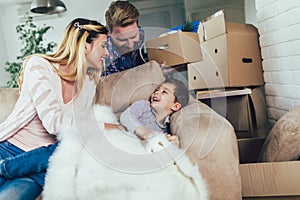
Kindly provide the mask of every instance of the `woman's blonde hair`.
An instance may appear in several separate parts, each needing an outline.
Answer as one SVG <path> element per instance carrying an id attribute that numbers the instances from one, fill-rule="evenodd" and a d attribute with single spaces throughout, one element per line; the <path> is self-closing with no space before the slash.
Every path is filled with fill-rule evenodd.
<path id="1" fill-rule="evenodd" d="M 107 25 L 110 32 L 112 32 L 112 30 L 113 26 L 117 26 L 124 27 L 132 24 L 136 22 L 138 23 L 139 12 L 135 6 L 126 1 L 113 1 L 110 5 L 108 9 L 105 14 L 106 22 Z"/>
<path id="2" fill-rule="evenodd" d="M 87 73 L 87 69 L 85 53 L 85 47 L 86 43 L 91 43 L 100 34 L 107 34 L 107 29 L 100 23 L 96 21 L 81 18 L 77 18 L 70 22 L 66 28 L 62 39 L 58 47 L 56 52 L 52 54 L 39 54 L 37 55 L 46 59 L 51 62 L 61 64 L 59 65 L 66 68 L 62 70 L 57 69 L 53 64 L 53 70 L 63 79 L 70 81 L 77 81 L 77 93 L 81 90 L 84 78 Z M 23 75 L 24 69 L 30 57 L 30 56 L 25 59 L 23 65 L 22 70 L 18 81 L 20 90 L 23 82 Z M 74 67 L 70 68 L 72 62 Z M 69 73 L 65 73 L 66 70 Z"/>

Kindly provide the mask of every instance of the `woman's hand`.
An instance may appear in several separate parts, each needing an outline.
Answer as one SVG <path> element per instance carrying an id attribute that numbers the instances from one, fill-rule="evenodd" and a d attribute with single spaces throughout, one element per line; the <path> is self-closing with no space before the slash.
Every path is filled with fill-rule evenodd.
<path id="1" fill-rule="evenodd" d="M 125 127 L 119 124 L 104 123 L 104 128 L 108 130 L 112 130 L 117 129 L 123 131 L 127 131 Z"/>

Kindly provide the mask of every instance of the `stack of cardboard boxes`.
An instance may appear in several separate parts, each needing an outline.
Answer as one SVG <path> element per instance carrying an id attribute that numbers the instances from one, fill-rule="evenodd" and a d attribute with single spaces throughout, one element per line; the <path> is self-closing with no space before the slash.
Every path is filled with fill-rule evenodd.
<path id="1" fill-rule="evenodd" d="M 240 170 L 242 181 L 243 199 L 300 199 L 300 174 L 299 172 L 300 162 L 264 163 L 255 163 L 260 152 L 262 146 L 270 130 L 268 125 L 267 116 L 262 65 L 258 31 L 253 25 L 247 24 L 231 23 L 225 22 L 224 11 L 219 11 L 199 24 L 198 33 L 193 33 L 179 32 L 148 41 L 146 43 L 149 59 L 159 62 L 166 61 L 168 65 L 173 66 L 185 64 L 186 68 L 190 90 L 197 91 L 197 98 L 210 106 L 216 111 L 228 119 L 234 127 L 237 134 L 240 158 Z"/>
<path id="2" fill-rule="evenodd" d="M 186 65 L 188 83 L 190 89 L 197 92 L 197 98 L 209 105 L 215 110 L 229 120 L 234 127 L 238 135 L 247 136 L 259 129 L 266 126 L 267 122 L 267 117 L 265 97 L 263 85 L 264 83 L 258 33 L 257 29 L 253 25 L 247 24 L 231 23 L 225 22 L 224 11 L 219 11 L 200 23 L 199 22 L 198 33 L 186 32 L 178 32 L 163 36 L 146 42 L 149 59 L 154 60 L 160 63 L 165 60 L 168 66 Z M 224 93 L 223 97 L 213 98 L 210 94 L 217 90 Z M 226 92 L 233 90 L 241 91 L 229 97 Z M 246 87 L 251 89 L 249 93 L 243 95 L 243 91 Z M 267 136 L 263 132 L 261 136 Z M 206 96 L 206 100 L 203 96 Z"/>

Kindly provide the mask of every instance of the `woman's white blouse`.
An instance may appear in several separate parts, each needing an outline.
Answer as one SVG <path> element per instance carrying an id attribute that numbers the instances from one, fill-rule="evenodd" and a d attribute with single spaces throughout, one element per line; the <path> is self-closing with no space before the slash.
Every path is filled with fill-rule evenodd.
<path id="1" fill-rule="evenodd" d="M 96 86 L 93 80 L 89 80 L 87 75 L 84 81 L 82 89 L 79 94 L 75 96 L 71 102 L 64 104 L 62 94 L 61 79 L 53 70 L 50 62 L 43 58 L 36 56 L 32 56 L 29 60 L 25 68 L 24 75 L 24 80 L 19 98 L 16 103 L 12 112 L 4 122 L 0 126 L 0 141 L 6 140 L 14 136 L 18 131 L 26 126 L 37 115 L 48 134 L 56 135 L 61 131 L 63 127 L 70 127 L 75 125 L 74 115 L 79 114 L 77 111 L 91 109 L 93 104 Z M 43 146 L 43 144 L 36 144 L 39 146 Z M 26 142 L 26 137 L 23 142 Z"/>

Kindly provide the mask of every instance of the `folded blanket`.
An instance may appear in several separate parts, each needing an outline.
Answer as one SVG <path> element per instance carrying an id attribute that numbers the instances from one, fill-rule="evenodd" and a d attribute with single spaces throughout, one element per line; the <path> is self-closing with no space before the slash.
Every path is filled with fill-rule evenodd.
<path id="1" fill-rule="evenodd" d="M 179 149 L 167 141 L 159 134 L 153 137 L 146 146 L 142 144 L 138 138 L 128 133 L 117 130 L 101 130 L 97 125 L 97 121 L 103 121 L 113 123 L 117 123 L 116 119 L 108 107 L 96 105 L 95 108 L 95 121 L 90 117 L 84 123 L 63 132 L 61 141 L 54 154 L 50 159 L 49 168 L 46 177 L 45 185 L 43 193 L 43 200 L 51 200 L 55 199 L 66 200 L 80 200 L 89 199 L 113 200 L 117 199 L 144 200 L 180 200 L 184 199 L 197 200 L 207 199 L 207 192 L 204 181 L 198 169 L 198 166 L 192 165 L 187 156 Z"/>

